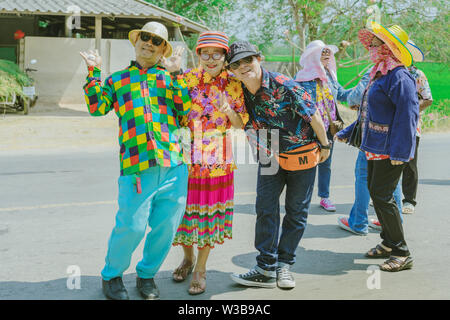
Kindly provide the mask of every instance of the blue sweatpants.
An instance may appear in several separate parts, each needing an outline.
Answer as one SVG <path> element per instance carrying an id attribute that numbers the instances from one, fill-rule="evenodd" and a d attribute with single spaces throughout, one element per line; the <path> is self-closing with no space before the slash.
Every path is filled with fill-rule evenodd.
<path id="1" fill-rule="evenodd" d="M 119 196 L 118 200 L 119 208 L 116 217 L 116 222 L 108 243 L 108 251 L 105 260 L 106 264 L 101 273 L 103 279 L 107 281 L 116 277 L 121 277 L 130 265 L 132 254 L 144 237 L 147 225 L 150 226 L 150 230 L 146 237 L 142 260 L 135 266 L 138 277 L 146 279 L 153 278 L 162 264 L 171 248 L 172 242 L 185 210 L 187 196 L 188 174 L 188 168 L 185 164 L 175 167 L 152 167 L 140 173 L 142 193 L 137 193 L 134 176 L 121 176 L 118 181 L 119 187 Z"/>

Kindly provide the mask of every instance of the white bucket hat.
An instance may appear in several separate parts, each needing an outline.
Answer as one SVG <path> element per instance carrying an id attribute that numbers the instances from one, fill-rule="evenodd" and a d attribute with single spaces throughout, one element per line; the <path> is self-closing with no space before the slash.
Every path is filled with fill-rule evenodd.
<path id="1" fill-rule="evenodd" d="M 329 45 L 325 44 L 322 40 L 314 40 L 307 45 L 302 55 L 301 55 L 299 63 L 302 68 L 296 75 L 295 80 L 300 82 L 305 81 L 310 81 L 318 78 L 327 83 L 327 73 L 325 69 L 320 60 L 323 49 L 328 48 L 332 53 L 327 68 L 331 75 L 334 80 L 337 80 L 335 55 L 339 50 L 337 46 L 333 45 Z"/>
<path id="2" fill-rule="evenodd" d="M 172 54 L 172 47 L 168 40 L 168 31 L 166 27 L 162 24 L 157 22 L 152 21 L 145 24 L 142 28 L 143 29 L 135 29 L 130 31 L 128 35 L 128 37 L 133 46 L 135 46 L 137 40 L 140 32 L 147 32 L 162 38 L 163 39 L 164 39 L 167 45 L 164 55 L 166 57 L 170 57 Z"/>
<path id="3" fill-rule="evenodd" d="M 303 53 L 299 62 L 302 67 L 304 67 L 305 63 L 305 61 L 310 54 L 317 50 L 322 50 L 325 48 L 327 48 L 331 50 L 333 55 L 337 53 L 339 50 L 337 46 L 333 45 L 329 45 L 325 44 L 322 40 L 315 40 L 311 42 L 306 46 L 304 53 Z"/>

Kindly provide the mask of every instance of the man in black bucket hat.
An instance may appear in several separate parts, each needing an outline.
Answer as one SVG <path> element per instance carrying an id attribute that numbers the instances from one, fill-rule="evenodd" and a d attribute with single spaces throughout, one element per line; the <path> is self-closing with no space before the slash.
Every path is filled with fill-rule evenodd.
<path id="1" fill-rule="evenodd" d="M 245 128 L 250 143 L 255 147 L 259 164 L 258 171 L 256 207 L 257 218 L 255 232 L 255 246 L 259 253 L 256 259 L 258 264 L 245 274 L 234 274 L 230 277 L 236 282 L 243 285 L 273 288 L 277 287 L 288 289 L 295 287 L 295 281 L 288 268 L 295 262 L 295 251 L 305 230 L 315 177 L 317 164 L 326 160 L 330 152 L 330 146 L 321 117 L 315 107 L 315 93 L 313 83 L 298 83 L 281 74 L 265 70 L 261 65 L 261 55 L 250 42 L 240 41 L 232 44 L 227 59 L 228 67 L 242 83 L 244 93 L 245 103 L 250 119 Z M 316 145 L 317 160 L 312 166 L 304 168 L 283 165 L 282 155 L 290 152 L 295 155 L 293 151 L 308 145 Z M 279 237 L 280 223 L 279 197 L 286 185 L 286 212 L 281 230 L 281 237 Z M 267 157 L 276 165 L 275 170 L 266 170 L 273 165 L 265 164 Z M 262 134 L 264 130 L 270 131 L 270 135 Z M 303 158 L 297 157 L 301 165 Z"/>

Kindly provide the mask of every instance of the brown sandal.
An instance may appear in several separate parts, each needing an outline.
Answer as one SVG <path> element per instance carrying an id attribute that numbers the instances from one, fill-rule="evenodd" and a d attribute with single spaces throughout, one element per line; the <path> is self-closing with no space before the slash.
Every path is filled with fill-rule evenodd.
<path id="1" fill-rule="evenodd" d="M 413 259 L 410 257 L 408 257 L 404 260 L 394 257 L 391 256 L 388 260 L 386 260 L 383 264 L 379 265 L 380 269 L 380 270 L 385 271 L 392 272 L 396 272 L 404 270 L 411 269 L 413 265 Z"/>
<path id="2" fill-rule="evenodd" d="M 181 282 L 185 280 L 186 280 L 187 276 L 192 272 L 194 268 L 195 262 L 188 263 L 190 262 L 184 259 L 183 260 L 180 266 L 174 270 L 172 275 L 175 282 Z"/>
<path id="3" fill-rule="evenodd" d="M 192 295 L 196 295 L 205 292 L 206 288 L 206 271 L 194 271 L 192 275 L 192 280 L 189 287 L 188 293 Z"/>
<path id="4" fill-rule="evenodd" d="M 391 251 L 388 251 L 378 244 L 375 248 L 370 249 L 365 255 L 368 258 L 389 258 L 391 254 Z"/>

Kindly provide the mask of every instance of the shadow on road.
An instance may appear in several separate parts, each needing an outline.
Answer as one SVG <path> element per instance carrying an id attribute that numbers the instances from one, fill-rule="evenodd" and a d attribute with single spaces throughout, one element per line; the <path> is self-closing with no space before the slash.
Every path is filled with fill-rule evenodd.
<path id="1" fill-rule="evenodd" d="M 327 250 L 307 250 L 301 247 L 296 250 L 296 263 L 291 267 L 291 271 L 300 274 L 327 275 L 340 275 L 345 274 L 349 271 L 360 270 L 366 270 L 368 266 L 367 264 L 354 263 L 354 259 L 363 259 L 364 255 L 360 253 L 338 253 Z M 253 252 L 234 256 L 231 261 L 236 265 L 249 269 L 255 267 L 257 252 Z"/>
<path id="2" fill-rule="evenodd" d="M 308 223 L 306 227 L 305 232 L 302 238 L 309 238 L 332 239 L 340 239 L 350 237 L 354 237 L 355 235 L 340 228 L 337 223 L 334 225 L 330 224 L 324 225 L 314 225 Z"/>
<path id="3" fill-rule="evenodd" d="M 419 179 L 419 184 L 436 185 L 445 185 L 450 186 L 450 180 L 434 179 Z"/>
<path id="4" fill-rule="evenodd" d="M 79 289 L 69 289 L 68 284 L 73 287 L 75 282 L 67 278 L 62 278 L 53 280 L 38 282 L 19 282 L 15 281 L 7 282 L 0 282 L 0 300 L 105 300 L 102 290 L 102 281 L 101 276 L 80 276 Z M 172 279 L 172 275 L 171 271 L 161 271 L 155 277 L 155 281 L 160 291 L 160 296 L 161 300 L 208 300 L 219 294 L 245 290 L 246 288 L 235 286 L 230 277 L 231 273 L 227 273 L 215 270 L 208 270 L 207 275 L 207 287 L 205 292 L 200 295 L 189 295 L 188 290 L 191 276 L 185 281 L 181 283 L 175 283 Z M 135 285 L 136 273 L 131 273 L 123 275 L 123 281 L 131 300 L 143 300 L 137 290 Z"/>

